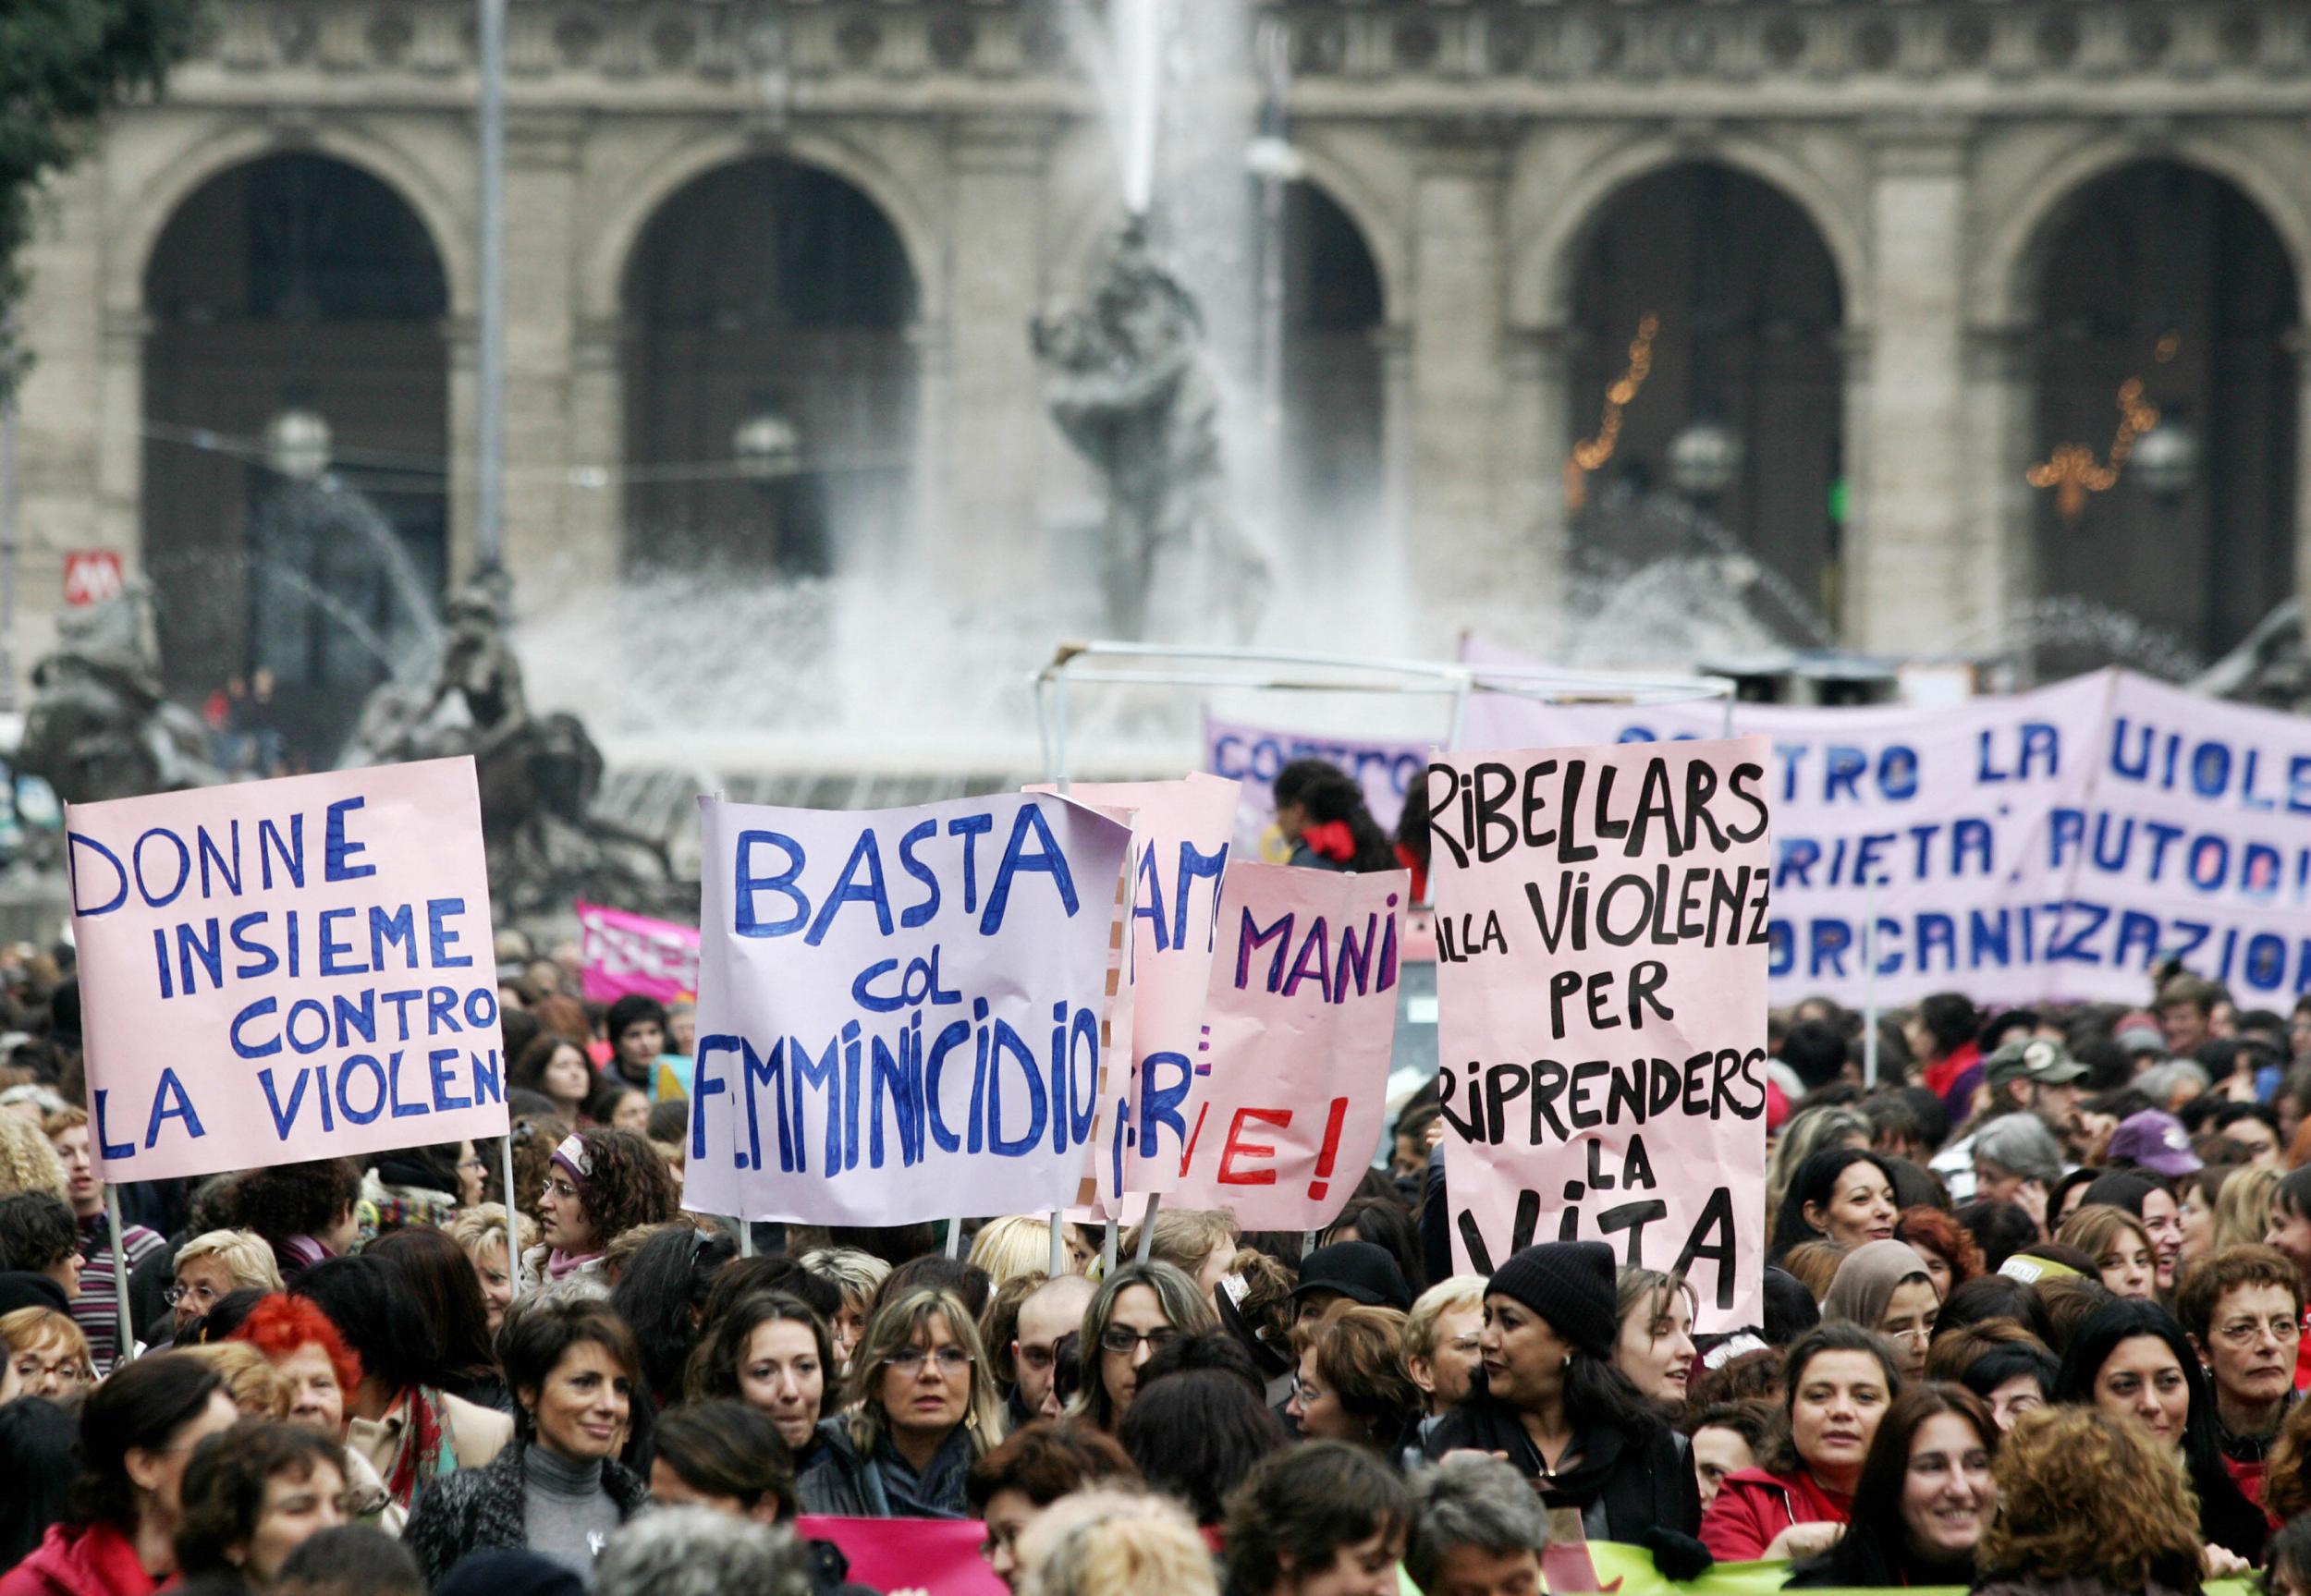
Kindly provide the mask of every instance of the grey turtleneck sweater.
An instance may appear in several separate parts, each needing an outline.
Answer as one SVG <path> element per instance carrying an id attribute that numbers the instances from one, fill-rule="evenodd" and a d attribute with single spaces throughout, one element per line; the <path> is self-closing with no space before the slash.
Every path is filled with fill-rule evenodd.
<path id="1" fill-rule="evenodd" d="M 568 1566 L 591 1585 L 597 1553 L 622 1523 L 617 1505 L 602 1483 L 602 1461 L 574 1462 L 535 1443 L 524 1450 L 525 1520 L 530 1551 Z"/>

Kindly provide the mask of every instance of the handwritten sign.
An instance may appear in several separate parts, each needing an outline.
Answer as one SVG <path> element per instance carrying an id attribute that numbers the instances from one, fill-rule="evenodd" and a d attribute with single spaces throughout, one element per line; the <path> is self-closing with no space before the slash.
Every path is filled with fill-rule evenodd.
<path id="1" fill-rule="evenodd" d="M 665 1005 L 692 999 L 697 992 L 699 933 L 696 929 L 622 910 L 580 902 L 574 905 L 581 934 L 582 993 L 587 1001 L 609 1003 L 630 994 L 646 995 Z"/>
<path id="2" fill-rule="evenodd" d="M 1229 1208 L 1246 1229 L 1305 1230 L 1328 1223 L 1349 1195 L 1378 1138 L 1384 1114 L 1397 1005 L 1401 917 L 1410 887 L 1409 871 L 1357 875 L 1240 861 L 1229 867 L 1221 906 L 1221 930 L 1204 1013 L 1207 1089 L 1195 1118 L 1175 1200 L 1192 1208 Z"/>
<path id="3" fill-rule="evenodd" d="M 1426 767 L 1432 741 L 1369 741 L 1253 725 L 1214 718 L 1207 713 L 1204 720 L 1204 743 L 1207 770 L 1241 784 L 1241 797 L 1234 842 L 1238 858 L 1261 859 L 1274 822 L 1273 781 L 1286 764 L 1302 758 L 1323 759 L 1338 766 L 1362 787 L 1368 809 L 1383 830 L 1394 832 L 1409 792 Z M 1284 862 L 1281 843 L 1271 862 Z"/>
<path id="4" fill-rule="evenodd" d="M 67 845 L 75 934 L 79 951 L 93 1140 L 108 1180 L 147 1180 L 505 1134 L 507 1126 L 493 939 L 474 766 L 465 758 L 242 784 L 67 808 Z"/>
<path id="5" fill-rule="evenodd" d="M 701 981 L 685 1204 L 701 1212 L 828 1224 L 889 1224 L 951 1216 L 1052 1210 L 1070 1198 L 1094 1124 L 1109 937 L 1131 834 L 1127 827 L 1055 797 L 998 796 L 893 811 L 813 811 L 701 800 L 703 845 Z"/>
<path id="6" fill-rule="evenodd" d="M 1238 799 L 1237 783 L 1198 774 L 1179 781 L 1071 784 L 1071 800 L 1130 818 L 1135 845 L 1121 980 L 1129 985 L 1129 1017 L 1119 1033 L 1130 1038 L 1127 1067 L 1105 1085 L 1098 1130 L 1099 1201 L 1113 1203 L 1126 1192 L 1160 1193 L 1173 1189 L 1205 1070 L 1198 1068 L 1200 1029 L 1213 953 L 1216 923 Z"/>
<path id="7" fill-rule="evenodd" d="M 1535 1240 L 1603 1239 L 1629 1264 L 1683 1271 L 1696 1287 L 1705 1331 L 1755 1322 L 1765 1240 L 1759 1203 L 1765 1167 L 1766 961 L 1769 863 L 1766 743 L 1745 740 L 1449 754 L 1431 768 L 1433 871 L 1438 948 L 1440 1091 L 1454 1251 L 1459 1268 L 1481 1273 Z"/>

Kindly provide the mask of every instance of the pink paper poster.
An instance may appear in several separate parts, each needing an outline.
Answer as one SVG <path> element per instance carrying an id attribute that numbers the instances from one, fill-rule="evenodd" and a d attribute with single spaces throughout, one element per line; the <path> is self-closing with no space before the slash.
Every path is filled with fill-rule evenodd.
<path id="1" fill-rule="evenodd" d="M 1441 1102 L 1455 1266 L 1482 1273 L 1536 1240 L 1604 1240 L 1626 1264 L 1682 1272 L 1694 1285 L 1705 1332 L 1755 1322 L 1766 1243 L 1760 1205 L 1765 1161 L 1768 749 L 1764 737 L 1516 751 L 1453 751 L 1433 766 L 1432 884 L 1437 912 Z"/>
<path id="2" fill-rule="evenodd" d="M 309 775 L 69 807 L 66 818 L 75 934 L 79 951 L 92 1139 L 109 1181 L 188 1176 L 506 1134 L 507 1122 L 491 916 L 473 762 L 461 758 Z"/>
<path id="3" fill-rule="evenodd" d="M 1204 1019 L 1206 1040 L 1197 1068 L 1208 1074 L 1174 1202 L 1192 1208 L 1229 1208 L 1245 1229 L 1307 1230 L 1329 1222 L 1351 1194 L 1378 1140 L 1393 1043 L 1403 908 L 1411 877 L 1400 870 L 1361 876 L 1237 860 L 1228 870 Z"/>

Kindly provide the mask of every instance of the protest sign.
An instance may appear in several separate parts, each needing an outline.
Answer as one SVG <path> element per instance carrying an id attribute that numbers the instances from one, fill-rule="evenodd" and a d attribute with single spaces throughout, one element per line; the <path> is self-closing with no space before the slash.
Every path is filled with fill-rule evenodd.
<path id="1" fill-rule="evenodd" d="M 1126 827 L 1058 798 L 1007 795 L 885 811 L 813 811 L 700 800 L 703 845 L 700 992 L 685 1205 L 701 1212 L 825 1224 L 891 1224 L 945 1217 L 1053 1210 L 1071 1197 L 1094 1127 L 1110 931 L 1131 834 Z"/>
<path id="2" fill-rule="evenodd" d="M 995 1575 L 979 1550 L 987 1534 L 984 1524 L 975 1520 L 889 1518 L 874 1519 L 802 1514 L 794 1520 L 795 1533 L 806 1541 L 829 1541 L 844 1554 L 847 1580 L 870 1590 L 942 1596 L 1009 1596 L 1005 1583 Z"/>
<path id="3" fill-rule="evenodd" d="M 1121 980 L 1128 985 L 1129 1019 L 1118 1032 L 1131 1039 L 1115 1078 L 1104 1083 L 1097 1139 L 1098 1201 L 1111 1205 L 1126 1192 L 1164 1193 L 1174 1188 L 1204 1073 L 1198 1068 L 1200 1028 L 1212 960 L 1222 882 L 1238 801 L 1238 784 L 1198 773 L 1178 781 L 1070 784 L 1071 800 L 1131 818 L 1135 850 Z"/>
<path id="4" fill-rule="evenodd" d="M 507 1119 L 492 931 L 474 765 L 462 758 L 226 786 L 67 808 L 67 853 L 80 974 L 93 1146 L 107 1181 L 155 1179 L 506 1134 Z"/>
<path id="5" fill-rule="evenodd" d="M 1765 1169 L 1766 916 L 1769 861 L 1766 743 L 1747 739 L 1442 755 L 1432 770 L 1432 868 L 1438 938 L 1439 1084 L 1456 1267 L 1482 1273 L 1535 1240 L 1604 1239 L 1626 1264 L 1681 1271 L 1695 1287 L 1703 1331 L 1755 1322 L 1766 1237 L 1757 1201 Z"/>
<path id="6" fill-rule="evenodd" d="M 1411 876 L 1402 871 L 1357 875 L 1236 860 L 1227 872 L 1198 1066 L 1209 1078 L 1192 1127 L 1175 1200 L 1193 1208 L 1229 1208 L 1247 1229 L 1305 1230 L 1330 1222 L 1351 1189 L 1378 1139 L 1389 1072 L 1401 954 L 1400 925 Z"/>
<path id="7" fill-rule="evenodd" d="M 581 936 L 582 995 L 589 1002 L 612 1003 L 628 994 L 649 996 L 665 1005 L 696 997 L 699 932 L 695 928 L 581 901 L 574 905 Z"/>
<path id="8" fill-rule="evenodd" d="M 1852 1005 L 1908 1003 L 1951 989 L 1988 1003 L 2024 1003 L 2061 996 L 2143 1000 L 2141 968 L 2117 982 L 2068 957 L 2056 933 L 2068 868 L 2049 859 L 2051 816 L 2080 805 L 2088 788 L 2116 675 L 2104 672 L 2024 693 L 1940 708 L 1891 705 L 1844 709 L 1738 703 L 1731 710 L 1736 733 L 1764 735 L 1769 747 L 1766 795 L 1774 810 L 1774 869 L 1768 967 L 1770 1001 L 1784 1005 L 1818 993 Z M 1478 692 L 1466 706 L 1463 747 L 1583 746 L 1720 737 L 1727 719 L 1722 701 L 1658 705 L 1547 704 L 1514 695 Z M 1864 969 L 1865 942 L 1877 965 L 1874 984 Z"/>
<path id="9" fill-rule="evenodd" d="M 1206 766 L 1214 774 L 1241 783 L 1241 796 L 1233 839 L 1237 858 L 1282 863 L 1287 850 L 1272 835 L 1274 778 L 1286 764 L 1302 758 L 1324 759 L 1339 766 L 1361 786 L 1369 810 L 1384 831 L 1394 831 L 1412 786 L 1425 769 L 1433 741 L 1368 741 L 1257 726 L 1217 719 L 1206 713 L 1204 724 Z M 1276 843 L 1276 852 L 1264 852 L 1264 844 Z"/>

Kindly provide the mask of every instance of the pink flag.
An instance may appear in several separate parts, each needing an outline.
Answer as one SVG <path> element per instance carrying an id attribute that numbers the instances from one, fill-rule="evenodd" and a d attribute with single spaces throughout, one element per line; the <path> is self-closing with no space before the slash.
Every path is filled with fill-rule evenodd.
<path id="1" fill-rule="evenodd" d="M 663 1004 L 696 999 L 700 935 L 697 928 L 668 922 L 623 910 L 579 902 L 574 905 L 581 932 L 583 996 L 589 1001 L 609 1003 L 632 993 L 649 996 Z"/>

